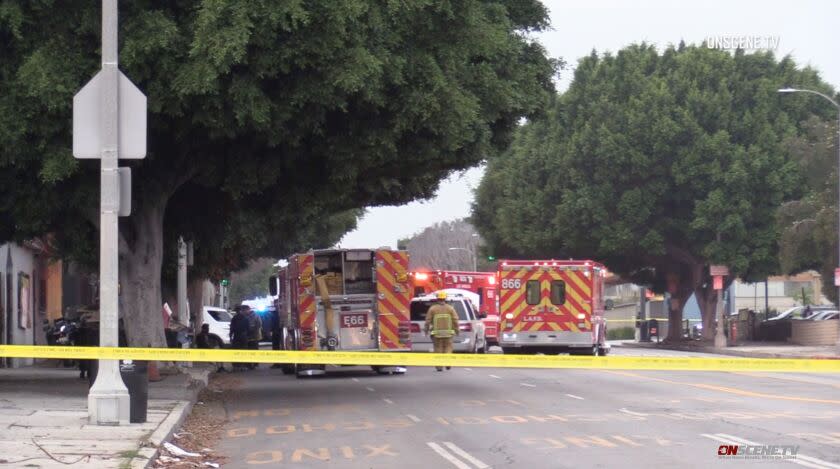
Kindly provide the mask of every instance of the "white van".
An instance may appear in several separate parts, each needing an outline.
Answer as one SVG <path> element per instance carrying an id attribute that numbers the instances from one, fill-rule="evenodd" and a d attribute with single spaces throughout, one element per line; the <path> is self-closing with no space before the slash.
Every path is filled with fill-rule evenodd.
<path id="1" fill-rule="evenodd" d="M 203 306 L 203 323 L 209 325 L 210 340 L 210 348 L 220 348 L 230 345 L 230 323 L 233 315 L 226 309 L 212 306 Z"/>

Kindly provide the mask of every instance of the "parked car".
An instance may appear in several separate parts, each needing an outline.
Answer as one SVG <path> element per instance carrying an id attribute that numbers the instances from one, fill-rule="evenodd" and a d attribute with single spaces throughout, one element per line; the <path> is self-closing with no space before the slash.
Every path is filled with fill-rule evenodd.
<path id="1" fill-rule="evenodd" d="M 220 348 L 230 345 L 230 324 L 232 315 L 227 309 L 209 306 L 203 307 L 203 323 L 209 325 L 210 337 L 210 346 L 213 348 Z"/>
<path id="2" fill-rule="evenodd" d="M 796 306 L 785 311 L 774 317 L 768 319 L 768 321 L 776 321 L 788 319 L 801 319 L 805 318 L 806 308 L 810 308 L 811 314 L 818 311 L 835 310 L 836 308 L 830 305 L 826 306 L 822 305 L 810 305 L 808 306 Z"/>
<path id="3" fill-rule="evenodd" d="M 834 310 L 827 310 L 825 311 L 820 311 L 808 318 L 808 320 L 829 320 L 836 319 L 840 318 L 840 311 Z"/>
<path id="4" fill-rule="evenodd" d="M 487 348 L 485 333 L 485 326 L 477 312 L 478 295 L 470 291 L 457 289 L 446 289 L 447 297 L 446 302 L 454 308 L 459 318 L 459 335 L 453 339 L 453 351 L 458 352 L 485 353 Z M 429 294 L 416 297 L 412 300 L 410 308 L 412 351 L 431 351 L 433 346 L 431 337 L 425 335 L 424 329 L 426 314 L 431 305 L 436 302 L 436 291 Z"/>

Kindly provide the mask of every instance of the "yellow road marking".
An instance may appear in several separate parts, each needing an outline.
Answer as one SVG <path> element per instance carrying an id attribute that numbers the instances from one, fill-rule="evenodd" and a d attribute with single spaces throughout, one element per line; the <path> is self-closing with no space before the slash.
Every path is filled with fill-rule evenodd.
<path id="1" fill-rule="evenodd" d="M 794 377 L 784 376 L 773 376 L 761 373 L 755 372 L 744 372 L 734 371 L 730 373 L 741 375 L 744 376 L 783 380 L 796 382 L 814 385 L 818 385 L 834 387 L 840 389 L 840 384 L 826 383 L 818 382 L 807 380 L 799 379 Z"/>
<path id="2" fill-rule="evenodd" d="M 647 376 L 625 371 L 605 370 L 601 370 L 607 373 L 633 377 L 670 384 L 681 385 L 733 394 L 751 397 L 755 397 L 769 399 L 785 400 L 801 402 L 806 402 L 830 404 L 840 404 L 840 400 L 823 399 L 804 397 L 769 394 L 734 388 L 703 383 L 691 383 Z"/>

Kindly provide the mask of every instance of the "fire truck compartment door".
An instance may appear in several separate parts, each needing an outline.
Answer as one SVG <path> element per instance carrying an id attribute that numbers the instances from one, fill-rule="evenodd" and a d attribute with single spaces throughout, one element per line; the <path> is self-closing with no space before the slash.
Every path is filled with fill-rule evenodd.
<path id="1" fill-rule="evenodd" d="M 357 311 L 350 312 L 339 312 L 339 337 L 340 349 L 345 350 L 368 349 L 375 349 L 377 345 L 375 337 L 371 332 L 374 324 L 373 310 L 361 311 Z"/>

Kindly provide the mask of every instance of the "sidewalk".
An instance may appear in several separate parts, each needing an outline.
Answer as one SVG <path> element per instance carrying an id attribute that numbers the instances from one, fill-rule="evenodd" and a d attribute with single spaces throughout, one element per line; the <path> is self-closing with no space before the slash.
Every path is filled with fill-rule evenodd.
<path id="1" fill-rule="evenodd" d="M 615 346 L 630 348 L 638 348 L 662 350 L 673 350 L 753 358 L 796 358 L 819 359 L 840 359 L 837 346 L 805 346 L 790 344 L 783 342 L 746 342 L 740 343 L 736 346 L 717 349 L 707 342 L 695 341 L 689 341 L 677 343 L 640 343 L 632 341 L 625 341 Z"/>
<path id="2" fill-rule="evenodd" d="M 187 416 L 200 390 L 206 385 L 209 368 L 188 368 L 185 374 L 167 376 L 160 382 L 150 383 L 147 423 L 113 427 L 90 425 L 87 420 L 87 380 L 79 379 L 77 370 L 64 368 L 34 368 L 0 369 L 0 467 L 64 468 L 68 467 L 113 468 L 145 468 L 157 453 L 158 448 Z"/>

